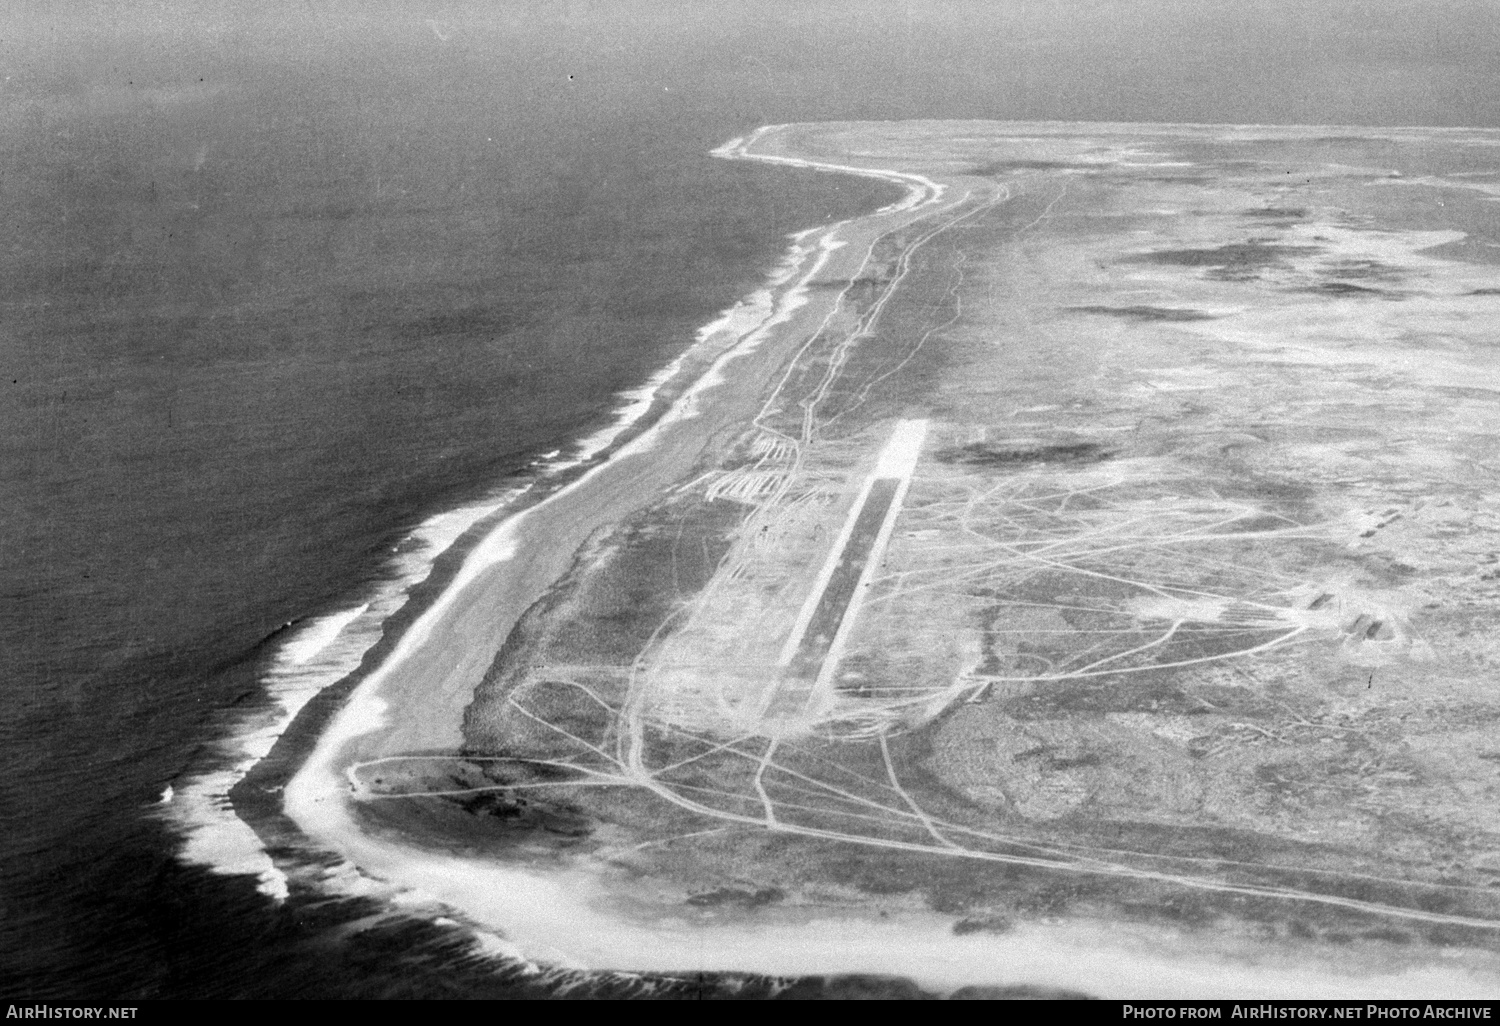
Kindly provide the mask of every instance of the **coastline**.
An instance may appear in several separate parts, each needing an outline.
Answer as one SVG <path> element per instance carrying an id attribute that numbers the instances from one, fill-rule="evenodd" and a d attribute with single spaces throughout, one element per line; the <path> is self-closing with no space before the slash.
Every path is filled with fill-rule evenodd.
<path id="1" fill-rule="evenodd" d="M 863 217 L 797 235 L 785 276 L 775 280 L 757 320 L 709 347 L 696 347 L 662 373 L 655 394 L 635 396 L 649 416 L 579 477 L 472 533 L 464 556 L 449 560 L 450 574 L 376 656 L 367 657 L 368 674 L 327 695 L 321 719 L 307 718 L 281 776 L 262 790 L 285 829 L 346 860 L 325 874 L 334 886 L 391 899 L 399 905 L 464 920 L 487 949 L 564 968 L 636 972 L 889 973 L 938 990 L 1024 978 L 1046 986 L 1077 986 L 1076 971 L 1057 968 L 1087 962 L 1091 987 L 1117 996 L 1200 996 L 1203 979 L 1233 996 L 1483 994 L 1489 985 L 1471 959 L 1418 963 L 1378 959 L 1366 966 L 1298 944 L 1274 953 L 1246 935 L 1205 947 L 1172 929 L 1079 920 L 1033 923 L 1002 934 L 955 934 L 951 918 L 914 906 L 893 909 L 890 921 L 839 913 L 775 912 L 756 924 L 692 923 L 667 916 L 643 923 L 603 878 L 583 870 L 541 870 L 433 850 L 362 823 L 349 796 L 350 765 L 389 756 L 453 751 L 467 697 L 516 621 L 570 569 L 575 553 L 599 527 L 618 522 L 700 465 L 724 433 L 743 423 L 770 374 L 797 359 L 799 339 L 815 337 L 861 271 L 876 239 L 937 207 L 950 183 L 913 178 L 907 200 Z M 784 142 L 776 125 L 715 150 L 717 155 L 840 172 L 854 169 L 778 153 L 748 153 L 758 141 Z M 273 790 L 285 784 L 285 812 Z M 902 176 L 877 168 L 874 177 Z"/>
<path id="2" fill-rule="evenodd" d="M 386 592 L 296 624 L 267 661 L 267 706 L 249 715 L 216 745 L 214 766 L 185 778 L 153 811 L 183 835 L 181 858 L 222 874 L 254 874 L 264 895 L 283 901 L 289 894 L 288 870 L 268 853 L 303 854 L 320 863 L 329 846 L 316 843 L 284 807 L 283 792 L 355 708 L 369 731 L 379 730 L 389 708 L 378 694 L 386 672 L 413 652 L 412 634 L 437 617 L 483 574 L 506 565 L 523 542 L 532 558 L 523 587 L 511 595 L 488 638 L 470 647 L 472 683 L 444 691 L 438 703 L 443 715 L 432 718 L 428 696 L 418 687 L 403 688 L 410 700 L 395 711 L 406 714 L 407 730 L 385 735 L 381 748 L 392 750 L 413 742 L 425 749 L 456 748 L 466 699 L 509 630 L 500 623 L 516 619 L 565 571 L 577 546 L 514 533 L 531 512 L 565 496 L 617 461 L 643 457 L 653 447 L 652 432 L 699 418 L 702 397 L 725 382 L 729 363 L 748 356 L 807 302 L 807 285 L 847 243 L 837 236 L 843 227 L 941 201 L 941 186 L 922 177 L 747 152 L 753 143 L 783 126 L 766 126 L 715 149 L 713 156 L 852 174 L 904 185 L 904 199 L 863 217 L 799 230 L 760 287 L 698 330 L 694 343 L 640 386 L 623 393 L 609 423 L 578 440 L 569 452 L 546 455 L 533 464 L 541 476 L 519 487 L 503 484 L 491 497 L 429 518 L 409 537 L 418 567 L 398 572 Z M 382 703 L 375 717 L 363 702 L 372 698 Z"/>
<path id="3" fill-rule="evenodd" d="M 292 818 L 303 824 L 328 797 L 310 784 L 333 763 L 384 755 L 457 748 L 463 708 L 514 623 L 567 569 L 576 551 L 594 530 L 633 511 L 657 491 L 685 477 L 720 431 L 738 424 L 759 395 L 764 380 L 788 354 L 770 351 L 817 332 L 842 293 L 816 298 L 808 286 L 825 274 L 841 284 L 855 278 L 877 236 L 942 204 L 943 188 L 920 176 L 828 164 L 828 169 L 908 184 L 908 198 L 865 217 L 816 228 L 811 244 L 793 243 L 793 269 L 772 278 L 769 304 L 743 303 L 736 309 L 761 307 L 762 315 L 728 340 L 661 413 L 579 477 L 538 502 L 492 526 L 469 551 L 452 579 L 401 635 L 395 647 L 357 686 L 302 769 L 287 785 L 286 804 Z M 816 162 L 748 153 L 748 148 L 777 125 L 714 151 L 719 156 L 815 167 Z M 759 357 L 763 374 L 727 375 L 727 365 Z M 713 327 L 733 317 L 733 311 L 704 328 L 709 343 L 719 334 Z M 716 388 L 725 391 L 711 407 L 703 400 Z M 782 338 L 773 337 L 788 322 L 797 322 Z"/>

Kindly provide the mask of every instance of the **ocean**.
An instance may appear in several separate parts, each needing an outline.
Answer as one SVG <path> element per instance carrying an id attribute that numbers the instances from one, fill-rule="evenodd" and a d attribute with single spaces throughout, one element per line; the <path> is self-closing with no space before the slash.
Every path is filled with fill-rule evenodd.
<path id="1" fill-rule="evenodd" d="M 224 767 L 223 742 L 264 711 L 277 671 L 310 660 L 360 612 L 376 629 L 476 509 L 490 509 L 577 454 L 580 441 L 607 431 L 634 390 L 693 342 L 697 328 L 759 285 L 797 230 L 876 208 L 899 192 L 865 180 L 749 167 L 710 158 L 711 148 L 756 126 L 737 111 L 666 112 L 641 89 L 586 89 L 447 53 L 444 71 L 409 57 L 374 74 L 342 66 L 333 88 L 323 68 L 232 68 L 223 81 L 185 82 L 177 71 L 140 85 L 34 81 L 4 159 L 6 220 L 21 227 L 5 260 L 4 542 L 3 711 L 5 899 L 0 990 L 25 1001 L 227 996 L 393 996 L 525 990 L 440 928 L 402 920 L 348 927 L 376 911 L 358 902 L 272 902 L 253 875 L 223 877 L 182 858 L 183 829 L 158 806 L 164 792 Z"/>

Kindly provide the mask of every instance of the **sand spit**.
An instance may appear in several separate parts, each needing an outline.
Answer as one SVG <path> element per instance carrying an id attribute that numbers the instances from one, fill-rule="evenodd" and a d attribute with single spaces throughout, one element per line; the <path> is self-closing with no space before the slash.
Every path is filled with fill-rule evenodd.
<path id="1" fill-rule="evenodd" d="M 418 527 L 396 551 L 388 582 L 373 599 L 296 625 L 273 659 L 265 678 L 270 707 L 242 717 L 217 747 L 216 766 L 185 777 L 156 811 L 184 836 L 181 858 L 224 875 L 256 875 L 261 892 L 280 901 L 288 895 L 286 876 L 266 852 L 264 842 L 231 807 L 230 793 L 264 760 L 313 698 L 358 670 L 365 655 L 382 641 L 389 619 L 402 611 L 412 590 L 428 578 L 436 561 L 487 521 L 519 506 L 532 485 L 502 490 L 494 498 L 434 516 Z M 806 302 L 806 282 L 823 271 L 831 255 L 845 243 L 838 234 L 839 224 L 800 231 L 762 287 L 698 330 L 694 344 L 640 386 L 623 394 L 610 423 L 563 450 L 549 454 L 535 468 L 545 480 L 563 477 L 596 460 L 641 451 L 652 442 L 632 438 L 652 421 L 672 422 L 693 418 L 699 397 L 724 381 L 723 371 L 730 361 L 746 355 Z M 498 523 L 479 543 L 413 630 L 426 630 L 481 572 L 510 558 L 515 517 Z M 456 745 L 465 696 L 458 688 L 440 724 L 426 711 L 416 714 L 430 746 Z M 896 174 L 874 173 L 868 176 L 905 185 L 908 195 L 897 205 L 903 212 L 937 198 L 931 183 Z M 380 675 L 414 651 L 410 630 L 374 673 Z M 743 140 L 735 140 L 715 155 L 742 159 Z M 663 413 L 661 406 L 676 393 L 683 393 Z"/>
<path id="2" fill-rule="evenodd" d="M 587 439 L 569 457 L 569 466 L 603 451 L 649 411 L 657 394 L 693 371 L 695 376 L 655 425 L 623 445 L 565 489 L 497 525 L 469 554 L 452 580 L 401 637 L 393 651 L 357 687 L 285 790 L 285 809 L 308 838 L 363 865 L 356 853 L 359 830 L 342 810 L 345 789 L 338 766 L 387 753 L 456 749 L 464 706 L 514 621 L 564 572 L 578 546 L 600 524 L 618 518 L 689 470 L 713 431 L 736 420 L 784 353 L 761 354 L 763 345 L 814 331 L 837 297 L 813 297 L 808 286 L 815 280 L 853 278 L 878 234 L 943 208 L 941 186 L 920 176 L 748 154 L 748 148 L 771 129 L 761 129 L 750 140 L 736 140 L 715 152 L 726 159 L 753 159 L 869 176 L 906 185 L 908 197 L 872 216 L 800 232 L 765 286 L 700 330 L 697 344 L 631 396 L 615 423 Z M 241 854 L 225 871 L 239 871 L 265 857 Z M 735 362 L 757 365 L 731 380 L 725 370 Z M 243 772 L 213 784 L 222 794 Z M 270 890 L 285 893 L 279 881 Z M 704 369 L 704 349 L 712 358 Z"/>
<path id="3" fill-rule="evenodd" d="M 959 539 L 949 521 L 963 526 L 989 493 L 962 491 L 989 474 L 991 490 L 1073 474 L 1080 479 L 1057 496 L 1042 490 L 1016 499 L 1017 531 L 1036 518 L 1073 516 L 1069 502 L 1079 502 L 1078 518 L 1113 516 L 1108 482 L 1084 485 L 1094 462 L 1105 472 L 1125 464 L 1116 447 L 1147 444 L 1149 421 L 1134 414 L 1163 408 L 1162 424 L 1208 413 L 1189 403 L 1215 383 L 1201 380 L 1203 357 L 1176 356 L 1177 349 L 1209 334 L 1231 340 L 1236 328 L 1221 321 L 1245 324 L 1255 315 L 1236 311 L 1234 296 L 1270 294 L 1276 303 L 1385 303 L 1371 310 L 1416 309 L 1431 295 L 1411 246 L 1448 246 L 1454 237 L 1437 231 L 1403 241 L 1342 227 L 1254 226 L 1249 232 L 1279 231 L 1285 238 L 1221 244 L 1225 218 L 1190 222 L 1207 226 L 1205 240 L 1173 238 L 1172 248 L 1124 252 L 1111 264 L 1095 260 L 1086 272 L 1070 247 L 1086 231 L 1111 231 L 1110 241 L 1150 237 L 1141 218 L 1175 216 L 1180 202 L 1196 202 L 1195 161 L 1174 160 L 1150 147 L 1152 138 L 1189 140 L 1181 146 L 1227 140 L 1318 140 L 1323 130 L 1204 127 L 917 124 L 905 125 L 771 126 L 722 146 L 714 155 L 838 173 L 854 173 L 901 183 L 909 190 L 904 199 L 869 216 L 801 233 L 766 287 L 699 332 L 699 343 L 629 398 L 619 422 L 584 443 L 581 450 L 601 458 L 576 479 L 530 507 L 493 525 L 476 543 L 446 585 L 409 625 L 331 719 L 284 789 L 284 812 L 311 843 L 346 860 L 324 884 L 382 894 L 398 904 L 465 922 L 497 952 L 571 969 L 674 973 L 724 971 L 791 975 L 809 973 L 886 973 L 909 978 L 940 992 L 972 984 L 1063 986 L 1119 997 L 1215 997 L 1480 996 L 1495 992 L 1494 961 L 1483 948 L 1426 944 L 1404 949 L 1397 943 L 1341 948 L 1294 931 L 1269 943 L 1251 916 L 1237 926 L 1202 930 L 1157 916 L 1135 920 L 1088 913 L 1027 917 L 998 929 L 957 930 L 957 916 L 936 913 L 914 893 L 881 901 L 879 920 L 870 894 L 824 902 L 810 890 L 752 916 L 675 910 L 675 880 L 658 894 L 620 869 L 634 864 L 606 846 L 595 859 L 577 856 L 553 868 L 437 850 L 438 842 L 372 826 L 359 803 L 372 795 L 358 770 L 382 760 L 447 758 L 465 741 L 460 729 L 465 708 L 516 623 L 573 567 L 575 555 L 603 527 L 617 525 L 710 466 L 722 466 L 731 444 L 751 424 L 773 448 L 781 438 L 795 458 L 794 473 L 806 469 L 800 447 L 809 444 L 814 407 L 827 401 L 827 424 L 844 415 L 838 403 L 862 403 L 873 383 L 840 394 L 834 386 L 847 360 L 870 359 L 876 345 L 854 354 L 856 340 L 874 336 L 876 323 L 908 272 L 912 255 L 943 229 L 1014 198 L 981 227 L 979 217 L 962 225 L 979 244 L 949 237 L 930 266 L 951 268 L 956 276 L 942 293 L 919 275 L 912 279 L 920 298 L 892 311 L 883 329 L 924 341 L 937 329 L 916 316 L 940 319 L 955 311 L 940 327 L 958 324 L 965 296 L 991 302 L 985 314 L 997 335 L 969 338 L 966 351 L 948 335 L 949 349 L 965 353 L 979 371 L 968 380 L 947 376 L 946 415 L 961 407 L 977 430 L 933 420 L 934 457 L 921 454 L 928 413 L 919 403 L 900 414 L 905 425 L 922 424 L 903 461 L 892 455 L 876 469 L 876 477 L 902 489 L 920 462 L 919 488 L 893 556 L 894 573 L 930 573 L 932 567 L 902 559 L 959 559 Z M 991 719 L 1004 731 L 1010 714 L 1003 702 L 980 703 L 992 692 L 1020 702 L 1018 686 L 1036 678 L 1048 639 L 1074 629 L 1056 615 L 1028 614 L 1015 621 L 1016 643 L 986 640 L 994 666 L 982 670 L 977 649 L 953 654 L 972 667 L 974 696 L 949 733 L 951 744 L 922 765 L 968 752 L 980 770 L 1011 750 L 993 749 Z M 1204 645 L 1207 631 L 1276 633 L 1263 623 L 1244 602 L 1189 603 L 1174 584 L 1155 601 L 1087 609 L 1098 618 L 1158 621 L 1158 639 L 1141 644 L 1108 641 L 1114 635 L 1131 636 L 1137 627 L 1093 624 L 1110 649 L 1073 676 L 1080 678 L 1159 669 L 1148 656 L 1171 645 Z M 1038 769 L 1028 769 L 1047 745 L 1001 760 L 1016 793 L 993 798 L 1056 819 L 1085 799 L 1084 785 L 1106 772 L 1075 737 Z M 1123 524 L 1193 516 L 1205 520 L 1210 531 L 1243 519 L 1249 532 L 1268 530 L 1251 515 L 1258 509 L 1210 494 L 1170 509 L 1153 498 L 1121 493 Z M 1107 385 L 1141 373 L 1131 362 L 1112 372 L 1094 362 L 1115 351 L 1077 343 L 1074 330 L 1126 352 L 1158 343 L 1172 364 L 1158 374 L 1168 386 L 1146 399 Z M 1100 306 L 1091 295 L 1074 296 L 1056 336 L 1048 336 L 1045 306 L 1057 281 L 1086 281 L 1096 288 L 1109 277 L 1151 288 L 1150 307 L 1134 294 Z M 1368 643 L 1345 643 L 1361 657 L 1343 659 L 1365 672 L 1376 663 L 1360 654 L 1379 647 L 1380 660 L 1407 659 L 1404 621 L 1390 601 L 1388 611 L 1356 626 Z M 1097 201 L 1101 170 L 1134 176 L 1124 187 L 1155 205 L 1132 212 L 1095 212 L 1083 228 L 1059 201 L 1073 192 L 1075 210 Z M 1277 624 L 1277 637 L 1244 653 L 1257 652 L 1283 640 L 1336 633 L 1345 607 L 1317 593 L 1302 618 Z M 1023 538 L 1025 551 L 1006 549 L 978 567 L 985 572 L 1001 572 L 1012 557 L 1053 553 L 1044 570 L 1056 577 L 1069 569 L 1056 554 L 1075 542 L 1071 534 L 1045 535 Z M 883 592 L 878 616 L 860 630 L 884 630 L 875 649 L 868 638 L 851 647 L 867 661 L 894 648 L 900 625 L 885 609 L 896 607 Z M 1060 701 L 1039 691 L 1034 706 L 1024 727 L 1045 740 L 1071 720 L 1044 703 Z M 939 831 L 896 780 L 896 767 L 879 734 L 892 792 L 912 805 L 912 812 L 954 856 L 969 856 Z M 1350 197 L 1374 171 L 1339 164 L 1320 188 Z M 723 819 L 776 829 L 771 797 L 759 783 L 772 764 L 773 738 L 755 779 L 768 820 L 724 813 Z M 755 504 L 764 484 L 758 477 L 731 474 L 722 480 L 733 501 Z M 1145 711 L 1121 714 L 1095 731 L 1113 738 L 1135 729 L 1132 714 L 1154 729 L 1157 715 L 1155 704 Z M 1219 357 L 1225 373 L 1272 373 L 1253 357 L 1236 364 L 1234 354 L 1256 350 L 1251 339 Z M 901 503 L 882 494 L 891 509 L 869 551 L 885 552 Z M 1179 458 L 1175 436 L 1161 435 L 1162 451 L 1139 465 L 1155 467 Z M 1009 425 L 996 419 L 1013 394 L 1020 412 L 1049 415 Z M 1298 512 L 1299 495 L 1285 489 L 1274 498 L 1303 523 L 1314 523 L 1313 512 Z M 808 399 L 776 406 L 773 398 L 793 376 Z M 1122 406 L 1121 424 L 1098 422 L 1116 414 L 1089 404 L 1095 394 Z M 1272 196 L 1264 201 L 1284 221 L 1304 212 Z M 1004 161 L 980 161 L 998 140 L 1015 144 Z M 845 630 L 829 631 L 830 665 L 838 665 Z M 1274 894 L 1292 904 L 1318 901 L 1311 889 Z M 1162 667 L 1188 666 L 1220 659 L 1218 653 L 1192 659 L 1186 654 Z M 1067 700 L 1097 704 L 1105 699 L 1075 687 Z M 1128 567 L 1108 579 L 1117 591 L 1132 585 Z M 1318 556 L 1322 535 L 1307 528 L 1306 552 Z M 501 745 L 493 749 L 496 761 L 524 755 L 528 752 Z M 639 781 L 605 773 L 594 782 L 608 787 Z M 913 588 L 913 623 L 922 621 L 924 594 Z M 1140 343 L 1123 332 L 1177 332 Z M 843 466 L 862 467 L 852 445 L 842 452 Z M 1234 437 L 1238 446 L 1261 440 L 1247 427 Z M 952 554 L 921 555 L 920 546 L 941 544 Z M 1130 433 L 1095 443 L 1077 440 L 1113 431 Z M 987 263 L 975 267 L 976 245 L 988 244 Z M 840 843 L 857 840 L 853 833 L 821 832 Z M 900 255 L 876 245 L 883 240 L 900 240 Z M 1458 925 L 1483 931 L 1491 921 L 1475 919 Z M 789 783 L 778 800 L 796 810 Z M 975 780 L 971 791 L 983 800 L 987 782 Z M 998 338 L 1029 350 L 1002 352 Z M 877 378 L 875 383 L 907 365 L 910 355 Z M 981 596 L 992 604 L 1009 593 L 1002 590 Z M 856 706 L 866 700 L 852 687 L 847 700 Z M 1227 544 L 1230 534 L 1211 536 L 1213 544 Z M 1013 309 L 1001 299 L 1025 296 Z M 1123 550 L 1135 544 L 1132 536 L 1114 546 Z M 859 579 L 858 595 L 875 582 Z M 1390 574 L 1416 572 L 1404 563 Z M 1433 257 L 1432 274 L 1447 274 Z M 1188 294 L 1205 293 L 1201 302 L 1188 302 Z M 1303 910 L 1286 913 L 1295 926 Z M 582 763 L 555 766 L 583 772 Z M 1257 209 L 1238 197 L 1236 208 Z M 1233 516 L 1213 520 L 1232 505 Z M 866 158 L 875 168 L 849 163 Z M 931 598 L 952 608 L 954 599 Z M 1403 130 L 1383 133 L 1404 140 Z M 1059 406 L 1063 396 L 1079 400 Z"/>

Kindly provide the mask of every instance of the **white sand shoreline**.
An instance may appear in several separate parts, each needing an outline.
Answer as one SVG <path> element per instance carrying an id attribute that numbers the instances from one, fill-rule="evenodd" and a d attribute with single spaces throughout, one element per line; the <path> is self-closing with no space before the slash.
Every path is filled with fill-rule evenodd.
<path id="1" fill-rule="evenodd" d="M 511 625 L 564 571 L 583 537 L 680 476 L 703 442 L 691 421 L 734 422 L 727 410 L 742 398 L 724 371 L 732 361 L 751 359 L 779 327 L 819 312 L 808 286 L 833 263 L 863 265 L 858 245 L 943 203 L 949 185 L 919 175 L 748 152 L 780 126 L 771 126 L 714 150 L 716 156 L 874 177 L 907 185 L 907 198 L 864 218 L 811 230 L 793 239 L 794 265 L 766 288 L 767 300 L 742 302 L 699 332 L 700 344 L 729 331 L 734 338 L 657 422 L 565 488 L 500 524 L 474 548 L 453 580 L 408 629 L 382 664 L 360 683 L 285 789 L 285 810 L 309 839 L 348 861 L 339 886 L 373 889 L 404 905 L 429 910 L 508 937 L 498 950 L 557 966 L 649 972 L 889 973 L 942 991 L 970 984 L 1030 984 L 1078 988 L 1118 997 L 1477 997 L 1493 995 L 1493 983 L 1462 959 L 1412 970 L 1377 964 L 1362 968 L 1244 943 L 1244 950 L 1205 952 L 1189 937 L 1158 928 L 1109 927 L 1080 922 L 1019 928 L 1008 934 L 953 935 L 951 917 L 913 912 L 878 924 L 864 919 L 781 921 L 774 927 L 694 926 L 676 922 L 643 923 L 610 913 L 601 881 L 580 871 L 545 875 L 516 867 L 420 850 L 362 830 L 352 812 L 346 768 L 358 759 L 402 752 L 452 750 L 462 709 Z M 647 413 L 657 392 L 682 371 L 686 353 L 631 396 L 637 419 Z M 634 422 L 626 420 L 598 434 L 600 453 Z"/>
<path id="2" fill-rule="evenodd" d="M 754 294 L 699 331 L 700 341 L 707 341 L 722 331 L 737 331 L 736 338 L 660 420 L 605 461 L 536 506 L 524 510 L 500 524 L 470 552 L 457 575 L 403 635 L 395 650 L 359 685 L 287 791 L 287 809 L 297 819 L 296 803 L 307 799 L 305 776 L 316 773 L 312 766 L 333 760 L 346 740 L 377 730 L 385 721 L 371 704 L 387 681 L 410 659 L 462 594 L 485 571 L 509 560 L 515 554 L 519 533 L 544 510 L 567 501 L 618 462 L 645 454 L 659 444 L 666 429 L 698 415 L 703 395 L 727 382 L 724 367 L 752 351 L 807 303 L 808 285 L 826 266 L 832 253 L 846 244 L 838 233 L 849 221 L 810 230 L 821 233 L 812 247 L 796 241 L 788 254 L 796 263 L 774 275 L 768 289 L 770 303 L 757 302 Z M 715 151 L 715 155 L 853 173 L 908 185 L 908 198 L 858 221 L 907 212 L 942 201 L 943 188 L 925 177 L 890 171 L 861 169 L 788 158 L 747 154 L 747 147 L 772 128 L 762 128 L 738 146 L 733 142 Z M 652 378 L 659 390 L 684 363 L 686 353 Z M 650 403 L 637 398 L 626 409 L 642 417 Z M 592 437 L 583 443 L 586 450 L 600 451 L 609 443 Z M 630 425 L 623 423 L 608 430 L 611 439 Z M 776 286 L 785 286 L 777 296 Z M 637 391 L 644 397 L 646 386 Z"/>
<path id="3" fill-rule="evenodd" d="M 409 590 L 429 575 L 434 564 L 476 525 L 512 506 L 532 487 L 528 485 L 428 518 L 407 539 L 419 551 L 398 557 L 392 583 L 372 600 L 357 601 L 298 625 L 275 656 L 264 683 L 275 708 L 247 716 L 241 726 L 217 745 L 226 766 L 193 774 L 178 782 L 172 798 L 153 811 L 183 835 L 180 858 L 223 875 L 254 875 L 262 893 L 279 901 L 288 897 L 287 875 L 271 860 L 261 839 L 232 809 L 227 795 L 266 757 L 313 697 L 357 670 L 365 653 L 382 641 L 388 620 L 404 608 Z M 544 478 L 554 478 L 595 460 L 650 415 L 661 395 L 698 359 L 722 345 L 726 332 L 732 341 L 666 415 L 674 421 L 690 417 L 699 395 L 723 381 L 723 368 L 794 312 L 802 300 L 797 286 L 785 287 L 800 271 L 804 282 L 825 265 L 838 224 L 800 230 L 768 274 L 764 285 L 699 329 L 693 344 L 639 386 L 622 392 L 610 422 L 563 450 L 545 455 L 537 465 Z M 443 590 L 434 605 L 445 604 L 483 567 L 505 561 L 511 551 L 506 534 L 531 510 L 524 508 L 495 527 L 464 561 L 465 570 Z M 371 677 L 377 677 L 412 649 L 404 638 Z M 903 211 L 920 201 L 929 184 L 910 181 Z M 734 140 L 714 153 L 724 158 L 782 160 L 727 152 L 744 141 Z M 641 450 L 632 442 L 610 458 Z M 902 180 L 898 176 L 871 174 L 884 181 Z M 367 680 L 357 693 L 370 694 Z"/>
<path id="4" fill-rule="evenodd" d="M 341 854 L 360 875 L 377 880 L 403 903 L 427 904 L 521 939 L 519 951 L 548 962 L 601 968 L 629 959 L 613 942 L 581 964 L 522 925 L 524 921 L 567 921 L 578 911 L 546 906 L 563 892 L 501 866 L 463 864 L 433 876 L 433 856 L 364 833 L 351 815 L 345 770 L 356 758 L 413 748 L 456 747 L 458 722 L 478 677 L 455 700 L 449 695 L 435 705 L 420 690 L 420 679 L 402 679 L 446 620 L 460 616 L 479 580 L 505 567 L 521 549 L 553 545 L 559 571 L 571 560 L 578 538 L 557 542 L 540 523 L 561 518 L 568 505 L 594 490 L 608 491 L 605 480 L 627 462 L 654 462 L 675 445 L 695 453 L 707 433 L 686 423 L 704 417 L 712 394 L 732 384 L 726 370 L 730 363 L 750 357 L 778 329 L 807 310 L 810 283 L 826 272 L 836 253 L 850 264 L 846 278 L 852 278 L 887 222 L 905 221 L 943 204 L 944 186 L 921 176 L 749 153 L 747 147 L 773 129 L 760 129 L 746 141 L 735 140 L 714 152 L 718 156 L 857 174 L 906 185 L 906 198 L 869 216 L 799 233 L 766 287 L 699 330 L 700 345 L 730 331 L 734 339 L 658 421 L 607 459 L 555 494 L 501 523 L 470 552 L 454 579 L 406 631 L 388 657 L 357 686 L 284 790 L 284 810 L 315 845 Z M 504 890 L 537 915 L 506 908 L 494 920 L 472 892 L 469 881 L 500 873 L 507 880 Z M 403 730 L 392 695 L 420 702 L 425 713 L 447 711 L 446 730 L 425 719 L 421 731 Z M 673 378 L 691 355 L 691 350 L 652 378 L 627 409 L 644 416 L 656 391 Z M 510 602 L 499 639 L 539 593 Z M 630 424 L 622 415 L 621 422 L 583 446 L 603 448 Z M 498 645 L 495 634 L 480 648 L 485 668 Z M 838 253 L 849 244 L 848 233 L 866 246 L 858 255 Z M 559 575 L 551 572 L 538 578 L 542 591 Z M 619 935 L 601 924 L 600 938 Z M 351 874 L 338 874 L 347 886 Z"/>
<path id="5" fill-rule="evenodd" d="M 313 697 L 357 670 L 365 653 L 381 641 L 387 620 L 401 612 L 409 592 L 473 526 L 514 504 L 530 488 L 502 490 L 495 497 L 427 518 L 400 547 L 389 585 L 372 598 L 357 600 L 296 625 L 273 659 L 264 682 L 272 708 L 251 714 L 216 747 L 224 766 L 195 773 L 180 781 L 152 813 L 170 823 L 182 835 L 181 859 L 224 875 L 254 875 L 263 894 L 280 901 L 289 894 L 286 873 L 272 861 L 261 838 L 232 810 L 228 793 L 265 759 Z M 538 467 L 546 477 L 555 477 L 596 458 L 649 415 L 661 392 L 672 384 L 696 356 L 722 342 L 726 332 L 734 340 L 668 414 L 675 420 L 689 418 L 700 396 L 723 381 L 724 367 L 762 335 L 786 319 L 800 304 L 796 293 L 784 288 L 800 271 L 804 279 L 823 267 L 832 250 L 834 225 L 798 231 L 762 287 L 699 329 L 695 343 L 641 385 L 625 392 L 610 422 L 565 450 L 546 455 Z M 481 560 L 504 560 L 515 517 L 499 525 L 485 542 Z M 745 159 L 744 140 L 734 140 L 716 153 L 723 158 Z M 926 183 L 906 182 L 909 193 L 901 204 L 905 210 L 919 200 Z M 456 580 L 442 593 L 449 597 L 466 582 Z M 901 180 L 885 174 L 873 174 L 884 181 Z"/>

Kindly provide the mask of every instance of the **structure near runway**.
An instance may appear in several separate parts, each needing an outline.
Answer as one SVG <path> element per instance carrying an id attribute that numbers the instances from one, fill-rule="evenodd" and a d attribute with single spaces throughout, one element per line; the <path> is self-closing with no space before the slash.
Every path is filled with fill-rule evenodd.
<path id="1" fill-rule="evenodd" d="M 1117 125 L 913 123 L 780 126 L 726 147 L 720 155 L 883 176 L 909 184 L 909 199 L 871 217 L 801 235 L 753 330 L 704 342 L 718 347 L 660 424 L 504 537 L 512 548 L 452 598 L 453 617 L 401 651 L 370 695 L 412 723 L 426 666 L 451 665 L 434 687 L 474 691 L 458 756 L 413 743 L 400 726 L 352 726 L 293 790 L 309 822 L 336 805 L 348 815 L 328 836 L 516 939 L 523 949 L 608 969 L 901 972 L 937 984 L 1030 982 L 1125 994 L 1138 974 L 1195 964 L 1201 980 L 1298 981 L 1302 995 L 1360 973 L 1362 994 L 1417 978 L 1484 991 L 1500 979 L 1500 819 L 1494 751 L 1499 466 L 1500 374 L 1493 358 L 1500 136 L 1492 132 Z M 484 620 L 512 572 L 567 563 L 572 567 L 514 625 Z M 481 629 L 510 636 L 476 656 L 462 644 Z"/>

